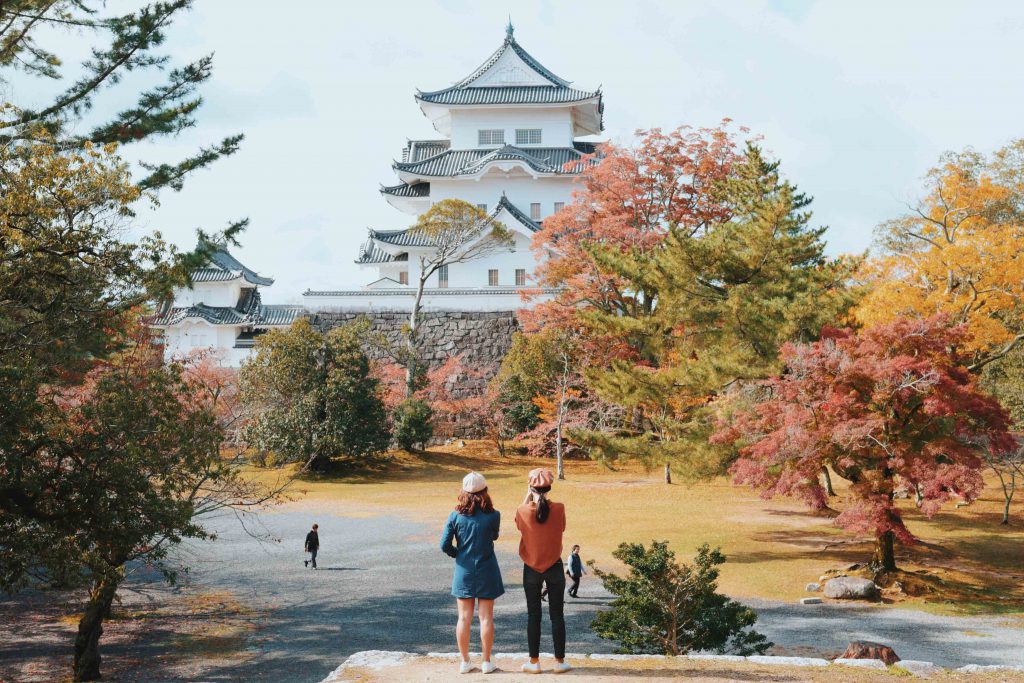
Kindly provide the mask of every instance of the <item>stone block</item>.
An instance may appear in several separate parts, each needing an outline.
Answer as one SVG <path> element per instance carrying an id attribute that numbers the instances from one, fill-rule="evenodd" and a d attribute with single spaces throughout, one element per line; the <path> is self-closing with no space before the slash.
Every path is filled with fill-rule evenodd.
<path id="1" fill-rule="evenodd" d="M 941 673 L 943 669 L 931 662 L 916 660 L 902 660 L 892 665 L 896 668 L 903 669 L 916 676 L 921 677 L 928 677 L 935 674 Z"/>
<path id="2" fill-rule="evenodd" d="M 807 598 L 803 598 L 800 600 L 800 604 L 807 605 L 823 604 L 823 600 L 821 598 L 813 597 L 809 597 Z"/>
<path id="3" fill-rule="evenodd" d="M 855 577 L 844 576 L 831 579 L 824 584 L 824 593 L 826 597 L 837 599 L 848 599 L 877 600 L 879 596 L 879 589 L 872 580 Z"/>
<path id="4" fill-rule="evenodd" d="M 822 658 L 755 655 L 747 657 L 747 661 L 752 663 L 773 666 L 819 667 L 824 667 L 829 665 L 829 661 Z"/>
<path id="5" fill-rule="evenodd" d="M 879 670 L 883 671 L 887 669 L 886 663 L 878 659 L 860 659 L 838 658 L 833 660 L 833 664 L 847 666 Z"/>

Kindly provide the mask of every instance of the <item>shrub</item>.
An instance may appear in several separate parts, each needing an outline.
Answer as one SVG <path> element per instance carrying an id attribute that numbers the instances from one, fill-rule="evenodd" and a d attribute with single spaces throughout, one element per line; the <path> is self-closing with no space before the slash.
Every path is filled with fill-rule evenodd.
<path id="1" fill-rule="evenodd" d="M 410 397 L 397 406 L 393 415 L 393 431 L 395 443 L 402 449 L 411 450 L 417 445 L 425 446 L 433 435 L 433 429 L 431 423 L 433 412 L 430 406 L 424 400 Z"/>
<path id="2" fill-rule="evenodd" d="M 620 653 L 679 655 L 701 650 L 744 655 L 764 653 L 773 644 L 751 628 L 758 618 L 753 610 L 716 592 L 719 571 L 717 567 L 726 561 L 719 549 L 712 550 L 705 544 L 699 548 L 693 565 L 679 564 L 665 542 L 653 541 L 649 549 L 642 544 L 622 543 L 612 555 L 630 568 L 628 576 L 622 577 L 599 570 L 590 562 L 607 591 L 616 596 L 610 604 L 611 609 L 598 613 L 590 627 L 602 638 L 618 641 Z"/>

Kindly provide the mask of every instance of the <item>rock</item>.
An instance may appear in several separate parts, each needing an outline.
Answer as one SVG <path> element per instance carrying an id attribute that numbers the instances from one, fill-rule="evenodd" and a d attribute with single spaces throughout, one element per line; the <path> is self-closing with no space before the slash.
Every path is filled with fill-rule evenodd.
<path id="1" fill-rule="evenodd" d="M 800 599 L 800 604 L 806 605 L 823 604 L 823 599 L 816 597 L 809 597 Z"/>
<path id="2" fill-rule="evenodd" d="M 829 665 L 829 661 L 821 658 L 777 656 L 771 656 L 756 655 L 747 657 L 747 661 L 752 663 L 773 666 L 791 666 L 814 667 L 823 667 Z"/>
<path id="3" fill-rule="evenodd" d="M 420 656 L 413 653 L 400 651 L 369 650 L 357 652 L 349 656 L 342 665 L 343 668 L 362 667 L 376 670 L 382 668 L 402 665 L 409 660 Z"/>
<path id="4" fill-rule="evenodd" d="M 854 577 L 836 577 L 825 583 L 824 592 L 826 597 L 837 599 L 850 599 L 877 600 L 879 596 L 879 589 L 872 580 Z"/>
<path id="5" fill-rule="evenodd" d="M 914 675 L 920 677 L 928 677 L 937 673 L 941 673 L 943 669 L 931 662 L 915 660 L 902 660 L 893 665 L 895 667 L 905 670 Z"/>
<path id="6" fill-rule="evenodd" d="M 726 661 L 731 662 L 737 662 L 746 661 L 748 657 L 737 655 L 698 654 L 691 653 L 684 656 L 688 659 L 695 660 Z"/>
<path id="7" fill-rule="evenodd" d="M 891 647 L 877 643 L 866 641 L 853 641 L 848 646 L 840 659 L 863 660 L 877 660 L 882 662 L 887 665 L 891 665 L 901 660 Z"/>
<path id="8" fill-rule="evenodd" d="M 887 670 L 886 663 L 878 659 L 860 659 L 838 658 L 833 660 L 833 664 L 847 666 L 880 670 Z"/>
<path id="9" fill-rule="evenodd" d="M 805 592 L 817 592 L 821 591 L 821 583 L 808 583 L 805 587 Z"/>
<path id="10" fill-rule="evenodd" d="M 593 660 L 624 661 L 654 659 L 666 659 L 666 655 L 648 654 L 638 654 L 634 655 L 624 654 L 592 654 L 589 658 Z"/>
<path id="11" fill-rule="evenodd" d="M 1024 672 L 1024 666 L 1000 665 L 982 665 L 972 664 L 958 668 L 957 672 L 970 673 L 999 672 Z"/>

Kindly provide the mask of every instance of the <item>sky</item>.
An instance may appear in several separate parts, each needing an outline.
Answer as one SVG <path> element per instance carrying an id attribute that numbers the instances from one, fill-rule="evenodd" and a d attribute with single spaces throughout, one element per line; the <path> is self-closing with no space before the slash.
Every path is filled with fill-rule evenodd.
<path id="1" fill-rule="evenodd" d="M 828 253 L 859 252 L 869 248 L 875 225 L 902 212 L 919 195 L 922 176 L 943 151 L 971 146 L 986 153 L 1024 134 L 1024 2 L 739 0 L 707 2 L 520 0 L 515 3 L 472 0 L 283 3 L 260 0 L 201 0 L 168 34 L 166 49 L 178 64 L 214 51 L 214 76 L 202 90 L 205 100 L 196 127 L 145 152 L 168 161 L 234 132 L 247 136 L 238 154 L 194 175 L 180 193 L 162 193 L 159 206 L 140 210 L 138 230 L 156 230 L 184 248 L 194 245 L 196 228 L 215 229 L 243 215 L 252 221 L 234 255 L 250 267 L 277 280 L 263 298 L 268 303 L 300 302 L 304 289 L 353 289 L 375 278 L 352 263 L 368 229 L 406 228 L 413 218 L 387 205 L 377 188 L 396 182 L 391 166 L 407 139 L 439 137 L 413 100 L 414 91 L 443 88 L 470 73 L 500 45 L 510 16 L 520 44 L 551 71 L 583 88 L 604 90 L 606 132 L 601 138 L 628 145 L 638 128 L 714 125 L 726 117 L 762 137 L 762 146 L 782 161 L 782 173 L 815 199 L 813 224 L 827 226 Z"/>

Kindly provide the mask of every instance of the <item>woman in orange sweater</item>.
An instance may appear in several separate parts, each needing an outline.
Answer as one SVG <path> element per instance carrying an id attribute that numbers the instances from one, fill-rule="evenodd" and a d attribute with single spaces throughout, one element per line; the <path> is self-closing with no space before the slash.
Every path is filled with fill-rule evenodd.
<path id="1" fill-rule="evenodd" d="M 567 524 L 564 504 L 550 501 L 547 497 L 554 479 L 550 470 L 538 467 L 528 474 L 529 491 L 523 503 L 516 509 L 515 522 L 522 535 L 519 552 L 524 562 L 523 584 L 528 608 L 528 641 L 530 662 L 522 666 L 523 672 L 540 674 L 539 655 L 542 610 L 541 593 L 546 585 L 549 597 L 549 609 L 556 662 L 553 672 L 561 674 L 572 669 L 564 660 L 566 637 L 563 607 L 564 603 L 565 575 L 562 560 L 562 536 Z"/>

